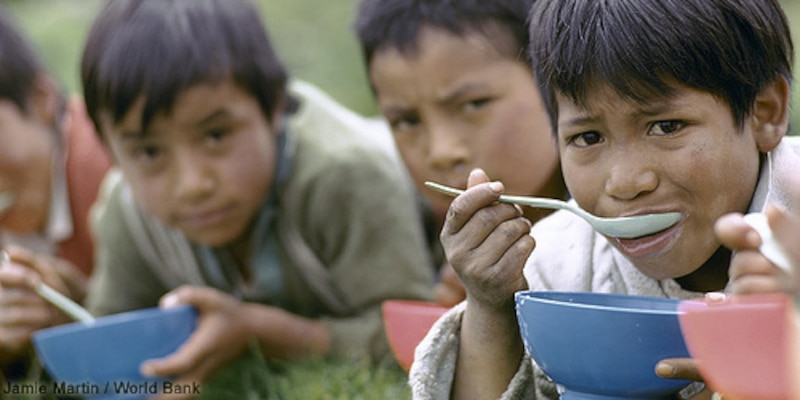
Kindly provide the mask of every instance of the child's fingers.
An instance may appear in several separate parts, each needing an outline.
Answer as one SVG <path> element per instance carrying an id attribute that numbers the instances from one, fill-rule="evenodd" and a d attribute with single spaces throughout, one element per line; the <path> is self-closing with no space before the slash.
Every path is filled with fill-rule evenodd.
<path id="1" fill-rule="evenodd" d="M 744 221 L 742 213 L 732 213 L 721 216 L 716 222 L 714 226 L 714 231 L 718 238 L 724 246 L 734 250 L 745 249 L 755 249 L 761 244 L 761 240 L 754 228 Z"/>
<path id="2" fill-rule="evenodd" d="M 140 367 L 141 374 L 145 376 L 168 376 L 179 375 L 188 371 L 194 363 L 194 358 L 190 353 L 179 350 L 179 351 L 163 359 L 153 359 L 144 361 Z"/>
<path id="3" fill-rule="evenodd" d="M 159 303 L 161 307 L 171 307 L 184 304 L 193 305 L 202 315 L 202 313 L 218 309 L 223 303 L 234 300 L 232 296 L 213 288 L 185 285 L 168 293 L 162 297 Z"/>
<path id="4" fill-rule="evenodd" d="M 731 262 L 729 269 L 729 279 L 735 280 L 747 275 L 760 275 L 771 276 L 783 273 L 778 269 L 756 249 L 750 250 L 741 250 L 736 253 Z"/>
<path id="5" fill-rule="evenodd" d="M 182 376 L 190 373 L 208 357 L 208 352 L 203 350 L 209 348 L 209 339 L 199 328 L 176 352 L 164 358 L 158 359 L 147 360 L 143 362 L 140 368 L 142 374 L 146 376 Z"/>
<path id="6" fill-rule="evenodd" d="M 752 274 L 732 280 L 729 286 L 730 292 L 739 295 L 765 293 L 788 292 L 793 292 L 791 285 L 787 279 L 777 279 L 773 276 Z"/>
<path id="7" fill-rule="evenodd" d="M 662 360 L 655 366 L 655 370 L 656 374 L 664 378 L 673 379 L 685 379 L 702 382 L 703 380 L 694 360 L 690 358 L 671 358 Z"/>
<path id="8" fill-rule="evenodd" d="M 36 254 L 24 248 L 13 246 L 9 246 L 3 250 L 8 257 L 8 262 L 0 267 L 0 272 L 10 266 L 16 272 L 25 271 L 24 282 L 21 281 L 16 284 L 28 286 L 32 288 L 40 282 L 44 282 L 58 290 L 59 292 L 66 293 L 66 289 L 56 269 L 57 258 Z M 24 277 L 21 275 L 16 275 L 20 278 Z"/>
<path id="9" fill-rule="evenodd" d="M 7 288 L 15 287 L 20 288 L 32 288 L 34 283 L 41 280 L 39 274 L 32 269 L 14 262 L 11 262 L 0 266 L 0 287 Z"/>
<path id="10" fill-rule="evenodd" d="M 476 168 L 471 171 L 468 177 L 467 184 L 467 188 L 470 188 L 479 184 L 484 183 L 488 183 L 490 180 L 487 174 L 480 168 Z"/>
<path id="11" fill-rule="evenodd" d="M 471 218 L 481 209 L 489 206 L 496 202 L 503 189 L 502 183 L 498 182 L 493 182 L 489 183 L 483 183 L 468 189 L 463 193 L 455 198 L 451 203 L 446 217 L 442 233 L 457 234 Z"/>
<path id="12" fill-rule="evenodd" d="M 447 258 L 459 274 L 463 274 L 465 266 L 475 266 L 480 267 L 494 264 L 501 257 L 503 252 L 512 242 L 518 238 L 519 234 L 508 233 L 512 230 L 530 232 L 530 222 L 519 216 L 517 209 L 506 204 L 493 204 L 479 210 L 455 234 L 443 229 L 441 240 L 446 252 Z"/>
<path id="13" fill-rule="evenodd" d="M 530 221 L 523 217 L 518 217 L 505 220 L 499 224 L 485 240 L 482 247 L 494 250 L 490 253 L 486 253 L 495 256 L 495 259 L 489 260 L 488 265 L 494 265 L 499 263 L 501 258 L 505 256 L 509 249 L 521 240 L 527 243 L 532 243 L 533 239 L 530 235 L 531 225 Z M 531 252 L 534 247 L 530 246 Z"/>

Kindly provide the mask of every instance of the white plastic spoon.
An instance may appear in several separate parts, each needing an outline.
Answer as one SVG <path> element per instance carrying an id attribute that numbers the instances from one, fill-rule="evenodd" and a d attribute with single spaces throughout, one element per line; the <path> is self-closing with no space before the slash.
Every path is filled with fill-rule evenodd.
<path id="1" fill-rule="evenodd" d="M 33 289 L 43 298 L 51 303 L 75 320 L 86 323 L 92 323 L 96 319 L 83 307 L 69 298 L 42 282 L 39 282 Z M 0 251 L 0 261 L 3 265 L 11 261 L 6 251 Z"/>
<path id="2" fill-rule="evenodd" d="M 538 208 L 561 209 L 569 211 L 585 219 L 596 231 L 609 236 L 623 238 L 634 238 L 646 236 L 663 230 L 677 223 L 681 218 L 681 213 L 675 212 L 640 215 L 627 217 L 609 218 L 598 217 L 591 214 L 571 203 L 555 199 L 522 196 L 500 195 L 498 201 Z M 425 182 L 426 186 L 442 193 L 454 196 L 460 195 L 464 191 L 432 182 Z"/>
<path id="3" fill-rule="evenodd" d="M 774 264 L 785 272 L 792 274 L 791 262 L 780 244 L 776 241 L 768 224 L 766 215 L 762 213 L 751 213 L 744 216 L 744 220 L 759 233 L 762 243 L 759 248 L 762 255 L 768 259 Z"/>
<path id="4" fill-rule="evenodd" d="M 791 276 L 795 273 L 792 268 L 790 260 L 782 245 L 776 240 L 768 223 L 766 214 L 757 212 L 744 215 L 744 220 L 759 233 L 762 243 L 759 247 L 759 251 L 776 266 Z M 800 317 L 800 292 L 794 296 L 797 313 Z"/>

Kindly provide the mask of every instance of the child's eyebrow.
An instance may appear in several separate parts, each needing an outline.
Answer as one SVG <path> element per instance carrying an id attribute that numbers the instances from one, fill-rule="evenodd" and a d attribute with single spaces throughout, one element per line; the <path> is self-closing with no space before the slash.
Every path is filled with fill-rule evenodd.
<path id="1" fill-rule="evenodd" d="M 641 119 L 645 119 L 663 114 L 677 109 L 676 105 L 671 102 L 667 101 L 661 102 L 644 104 L 643 106 L 638 108 L 633 114 L 634 118 Z"/>
<path id="2" fill-rule="evenodd" d="M 654 102 L 643 104 L 635 109 L 630 115 L 633 120 L 640 121 L 649 119 L 670 112 L 679 108 L 674 102 L 665 101 L 663 102 Z M 591 115 L 591 111 L 587 109 L 586 113 L 590 115 L 580 115 L 565 121 L 558 125 L 568 125 L 566 126 L 592 124 L 597 122 L 601 119 L 599 116 Z"/>
<path id="3" fill-rule="evenodd" d="M 489 86 L 484 83 L 477 83 L 472 82 L 461 85 L 459 85 L 451 90 L 443 92 L 439 97 L 439 102 L 444 104 L 451 103 L 473 92 L 479 91 L 484 89 Z"/>
<path id="4" fill-rule="evenodd" d="M 557 124 L 560 125 L 564 125 L 568 126 L 581 125 L 591 124 L 595 123 L 601 119 L 595 116 L 578 116 L 567 120 L 562 123 Z"/>
<path id="5" fill-rule="evenodd" d="M 387 119 L 398 118 L 406 115 L 410 113 L 411 109 L 407 107 L 395 106 L 390 106 L 383 109 L 383 113 Z"/>
<path id="6" fill-rule="evenodd" d="M 125 141 L 138 141 L 143 140 L 153 135 L 149 130 L 123 130 L 120 135 L 121 139 Z"/>
<path id="7" fill-rule="evenodd" d="M 208 115 L 195 122 L 193 125 L 198 127 L 214 123 L 218 120 L 224 119 L 230 117 L 233 113 L 225 107 L 223 107 L 214 111 Z"/>

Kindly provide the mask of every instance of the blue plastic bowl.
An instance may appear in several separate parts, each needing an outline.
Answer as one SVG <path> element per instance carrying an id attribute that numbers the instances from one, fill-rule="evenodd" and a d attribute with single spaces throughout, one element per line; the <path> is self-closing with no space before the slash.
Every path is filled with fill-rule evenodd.
<path id="1" fill-rule="evenodd" d="M 162 378 L 141 376 L 139 369 L 142 362 L 149 359 L 164 357 L 176 351 L 196 329 L 197 311 L 190 305 L 164 309 L 150 308 L 116 314 L 98 318 L 92 323 L 78 322 L 40 330 L 33 335 L 33 344 L 40 359 L 55 382 L 51 389 L 56 393 L 78 395 L 94 399 L 104 398 L 127 399 L 147 398 L 163 391 L 165 383 Z"/>
<path id="2" fill-rule="evenodd" d="M 582 292 L 545 292 L 523 291 L 515 294 L 517 318 L 526 350 L 547 375 L 562 387 L 561 399 L 667 399 L 692 382 L 685 380 L 664 379 L 655 374 L 654 367 L 661 359 L 690 357 L 681 332 L 678 307 L 680 300 L 611 294 Z"/>

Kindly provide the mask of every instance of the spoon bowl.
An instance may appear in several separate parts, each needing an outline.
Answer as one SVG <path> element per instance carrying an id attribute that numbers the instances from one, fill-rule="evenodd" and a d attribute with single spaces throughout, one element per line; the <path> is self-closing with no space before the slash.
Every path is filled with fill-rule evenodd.
<path id="1" fill-rule="evenodd" d="M 585 220 L 598 232 L 605 235 L 621 238 L 634 238 L 646 236 L 662 231 L 676 224 L 682 218 L 681 213 L 675 212 L 639 215 L 626 217 L 606 218 L 593 215 L 571 203 L 556 199 L 523 196 L 502 195 L 497 199 L 501 202 L 522 205 L 537 208 L 560 209 L 572 212 Z M 426 186 L 439 192 L 453 196 L 457 196 L 463 193 L 463 190 L 450 187 L 433 182 L 425 182 Z"/>

